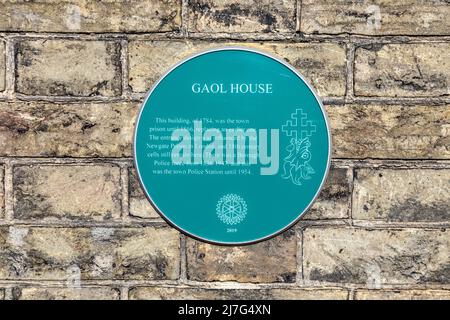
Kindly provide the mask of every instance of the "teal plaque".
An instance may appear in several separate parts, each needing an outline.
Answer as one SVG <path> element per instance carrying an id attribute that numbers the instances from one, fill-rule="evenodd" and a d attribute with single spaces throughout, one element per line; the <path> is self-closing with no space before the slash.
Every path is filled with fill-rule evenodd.
<path id="1" fill-rule="evenodd" d="M 311 87 L 295 69 L 284 61 L 259 51 L 241 48 L 222 48 L 197 54 L 181 62 L 172 68 L 155 84 L 146 97 L 137 120 L 134 141 L 134 158 L 139 180 L 148 199 L 159 214 L 172 226 L 192 237 L 215 244 L 239 245 L 257 242 L 276 235 L 295 224 L 311 205 L 319 193 L 328 173 L 330 162 L 331 139 L 325 112 L 320 100 Z"/>

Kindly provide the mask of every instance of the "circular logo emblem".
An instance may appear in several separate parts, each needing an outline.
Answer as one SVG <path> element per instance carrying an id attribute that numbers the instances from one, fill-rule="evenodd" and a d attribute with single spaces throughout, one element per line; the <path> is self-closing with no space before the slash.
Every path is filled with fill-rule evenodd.
<path id="1" fill-rule="evenodd" d="M 230 225 L 235 225 L 240 223 L 245 217 L 247 213 L 247 206 L 245 201 L 239 196 L 235 194 L 228 194 L 222 197 L 221 197 L 217 204 L 216 209 L 217 214 L 219 219 L 224 223 Z"/>
<path id="2" fill-rule="evenodd" d="M 255 50 L 239 48 L 224 48 L 200 53 L 181 62 L 168 71 L 151 89 L 141 109 L 136 125 L 134 147 L 135 164 L 140 182 L 150 202 L 166 221 L 189 236 L 209 242 L 220 244 L 249 244 L 269 238 L 289 228 L 307 211 L 319 193 L 329 169 L 331 144 L 325 112 L 318 97 L 296 69 L 279 59 Z"/>

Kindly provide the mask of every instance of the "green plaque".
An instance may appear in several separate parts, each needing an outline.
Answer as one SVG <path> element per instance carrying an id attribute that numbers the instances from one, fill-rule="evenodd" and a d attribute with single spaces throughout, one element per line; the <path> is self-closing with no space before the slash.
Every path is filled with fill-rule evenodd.
<path id="1" fill-rule="evenodd" d="M 192 237 L 211 243 L 233 245 L 249 244 L 269 238 L 280 233 L 296 223 L 313 203 L 325 181 L 330 165 L 331 142 L 329 129 L 324 109 L 316 93 L 300 74 L 289 64 L 268 54 L 251 49 L 237 48 L 222 48 L 196 54 L 174 66 L 152 87 L 143 104 L 136 125 L 134 145 L 134 160 L 140 182 L 147 197 L 158 213 L 172 226 Z"/>

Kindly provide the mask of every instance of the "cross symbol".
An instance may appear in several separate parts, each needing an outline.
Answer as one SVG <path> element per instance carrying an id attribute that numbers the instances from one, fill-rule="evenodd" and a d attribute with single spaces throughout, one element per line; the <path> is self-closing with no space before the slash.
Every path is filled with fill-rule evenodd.
<path id="1" fill-rule="evenodd" d="M 286 123 L 282 127 L 282 131 L 289 137 L 293 136 L 296 140 L 300 132 L 300 139 L 305 139 L 303 138 L 310 137 L 316 130 L 316 125 L 313 124 L 312 121 L 307 120 L 307 114 L 302 111 L 302 109 L 296 109 L 296 111 L 291 114 L 291 119 L 286 121 Z M 300 129 L 299 127 L 300 124 Z"/>
<path id="2" fill-rule="evenodd" d="M 301 139 L 303 139 L 307 137 L 311 137 L 312 133 L 315 133 L 316 131 L 316 125 L 314 125 L 313 126 L 312 121 L 306 120 L 306 118 L 302 118 L 301 123 Z"/>
<path id="3" fill-rule="evenodd" d="M 295 139 L 296 137 L 297 139 L 297 122 L 295 119 L 295 125 L 292 120 L 288 120 L 285 125 L 282 125 L 282 131 L 285 132 L 288 137 L 291 137 L 293 134 Z"/>

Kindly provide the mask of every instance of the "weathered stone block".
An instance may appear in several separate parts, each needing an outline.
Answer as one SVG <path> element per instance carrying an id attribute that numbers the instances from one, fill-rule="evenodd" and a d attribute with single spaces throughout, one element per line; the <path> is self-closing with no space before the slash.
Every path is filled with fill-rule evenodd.
<path id="1" fill-rule="evenodd" d="M 355 294 L 355 299 L 360 300 L 450 300 L 450 290 L 357 290 Z"/>
<path id="2" fill-rule="evenodd" d="M 348 218 L 349 202 L 351 195 L 349 182 L 348 169 L 331 167 L 329 174 L 322 190 L 318 198 L 305 215 L 303 219 L 311 219 L 315 220 L 320 219 L 337 219 Z"/>
<path id="3" fill-rule="evenodd" d="M 19 42 L 16 46 L 16 92 L 28 95 L 61 96 L 80 96 L 84 97 L 101 96 L 117 96 L 121 94 L 121 77 L 120 44 L 114 41 L 88 41 L 48 39 L 44 40 L 32 40 Z"/>
<path id="4" fill-rule="evenodd" d="M 189 3 L 189 31 L 194 32 L 294 32 L 296 24 L 296 2 L 291 0 L 247 0 L 243 1 L 231 0 L 191 0 Z"/>
<path id="5" fill-rule="evenodd" d="M 129 46 L 129 82 L 133 92 L 147 92 L 155 82 L 172 66 L 181 60 L 197 52 L 212 48 L 216 48 L 218 45 L 241 46 L 265 51 L 284 59 L 295 67 L 312 85 L 321 96 L 343 96 L 345 92 L 346 53 L 344 46 L 331 43 L 289 43 L 285 44 L 277 43 L 215 43 L 199 41 L 161 41 L 132 41 Z"/>
<path id="6" fill-rule="evenodd" d="M 120 296 L 119 290 L 114 288 L 98 287 L 72 287 L 60 288 L 54 287 L 50 288 L 44 287 L 15 287 L 12 291 L 12 296 L 13 300 L 118 300 Z"/>
<path id="7" fill-rule="evenodd" d="M 5 90 L 5 86 L 6 68 L 6 58 L 5 47 L 5 43 L 1 38 L 0 41 L 0 92 Z"/>
<path id="8" fill-rule="evenodd" d="M 3 218 L 5 211 L 5 206 L 4 187 L 4 166 L 0 165 L 0 219 Z"/>
<path id="9" fill-rule="evenodd" d="M 20 0 L 18 1 L 2 1 L 2 9 L 0 13 L 0 31 L 62 32 L 153 32 L 170 31 L 179 29 L 181 22 L 181 0 L 128 0 L 94 1 L 73 0 L 69 1 L 50 0 L 42 1 L 32 1 Z"/>
<path id="10" fill-rule="evenodd" d="M 326 227 L 324 228 L 309 228 L 304 231 L 303 240 L 303 269 L 306 282 L 364 284 L 370 288 L 378 288 L 384 284 L 417 284 L 436 283 L 445 284 L 450 282 L 450 271 L 449 267 L 450 253 L 448 249 L 450 244 L 450 232 L 444 229 L 438 230 L 414 229 L 386 230 L 378 229 L 374 230 L 342 227 Z"/>
<path id="11" fill-rule="evenodd" d="M 37 156 L 78 157 L 116 157 L 131 156 L 131 151 L 134 122 L 138 112 L 138 103 L 110 103 L 106 104 L 92 103 L 72 103 L 62 104 L 39 102 L 0 102 L 0 156 Z"/>
<path id="12" fill-rule="evenodd" d="M 219 300 L 271 300 L 273 299 L 288 300 L 344 300 L 348 298 L 348 294 L 347 290 L 339 289 L 292 289 L 284 288 L 262 289 L 209 289 L 186 287 L 138 287 L 130 289 L 129 296 L 131 300 Z"/>
<path id="13" fill-rule="evenodd" d="M 123 280 L 176 279 L 179 275 L 180 256 L 179 251 L 179 234 L 171 228 L 159 227 L 119 228 L 97 227 L 92 228 L 78 227 L 68 228 L 64 227 L 39 227 L 11 226 L 9 227 L 0 227 L 0 279 L 60 280 L 64 280 L 72 286 L 78 286 L 82 280 L 106 280 L 110 279 Z"/>
<path id="14" fill-rule="evenodd" d="M 133 166 L 129 171 L 129 209 L 130 215 L 141 218 L 160 218 L 160 215 L 158 214 L 144 194 L 144 192 L 138 180 L 136 171 Z"/>
<path id="15" fill-rule="evenodd" d="M 327 106 L 327 110 L 330 121 L 333 141 L 333 156 L 339 158 L 379 158 L 402 159 L 450 159 L 450 105 L 435 106 L 361 105 L 346 105 L 344 106 Z"/>
<path id="16" fill-rule="evenodd" d="M 343 33 L 373 35 L 449 35 L 450 23 L 447 18 L 450 13 L 450 7 L 447 1 L 442 0 L 342 0 L 303 0 L 301 6 L 301 31 L 305 33 L 312 33 L 335 34 Z"/>
<path id="17" fill-rule="evenodd" d="M 416 43 L 414 44 L 375 44 L 357 48 L 355 55 L 355 72 L 354 76 L 355 90 L 355 95 L 360 96 L 414 97 L 433 97 L 450 95 L 450 43 Z"/>
<path id="18" fill-rule="evenodd" d="M 291 229 L 272 239 L 253 245 L 237 247 L 230 247 L 216 246 L 197 241 L 190 239 L 187 242 L 187 272 L 189 280 L 206 281 L 220 281 L 257 282 L 294 282 L 296 277 L 297 263 L 296 264 L 297 250 L 297 241 L 294 229 Z"/>
<path id="19" fill-rule="evenodd" d="M 450 170 L 440 169 L 357 169 L 355 175 L 352 216 L 356 219 L 371 220 L 379 220 L 389 222 L 446 222 L 450 220 Z"/>
<path id="20" fill-rule="evenodd" d="M 13 173 L 14 203 L 14 215 L 15 219 L 34 220 L 60 219 L 69 220 L 108 220 L 120 218 L 121 206 L 120 168 L 115 165 L 103 164 L 101 165 L 39 165 L 15 166 Z"/>

